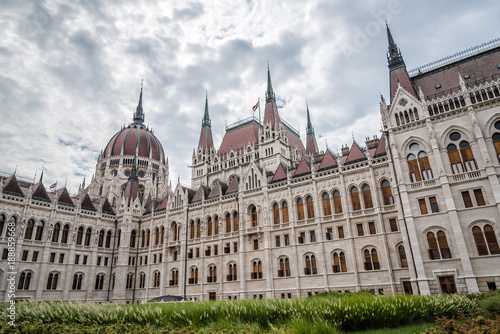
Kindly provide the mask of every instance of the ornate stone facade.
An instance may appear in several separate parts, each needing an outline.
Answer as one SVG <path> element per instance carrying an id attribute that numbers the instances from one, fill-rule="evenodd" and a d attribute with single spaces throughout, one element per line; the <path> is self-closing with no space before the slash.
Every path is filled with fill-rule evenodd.
<path id="1" fill-rule="evenodd" d="M 228 127 L 219 149 L 214 148 L 207 100 L 198 147 L 193 153 L 191 186 L 170 186 L 168 180 L 168 161 L 159 142 L 145 125 L 141 97 L 132 123 L 114 135 L 99 157 L 90 185 L 82 184 L 77 196 L 71 197 L 65 189 L 47 193 L 42 183 L 27 182 L 14 176 L 2 178 L 0 205 L 0 298 L 7 301 L 8 247 L 8 224 L 15 226 L 16 299 L 136 302 L 167 295 L 180 296 L 195 300 L 257 298 L 298 298 L 322 291 L 354 291 L 373 288 L 377 293 L 419 293 L 473 292 L 496 288 L 500 283 L 498 240 L 500 236 L 500 92 L 500 46 L 493 45 L 466 57 L 409 76 L 401 54 L 388 29 L 389 43 L 388 57 L 391 80 L 391 104 L 381 100 L 380 109 L 384 130 L 381 138 L 367 139 L 365 149 L 354 142 L 350 148 L 343 147 L 341 156 L 318 150 L 307 106 L 307 149 L 301 142 L 298 133 L 279 117 L 269 72 L 264 121 L 252 118 Z"/>

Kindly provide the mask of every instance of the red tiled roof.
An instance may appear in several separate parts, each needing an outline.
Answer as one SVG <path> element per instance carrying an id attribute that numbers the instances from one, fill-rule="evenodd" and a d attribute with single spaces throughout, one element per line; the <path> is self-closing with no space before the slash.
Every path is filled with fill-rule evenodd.
<path id="1" fill-rule="evenodd" d="M 214 198 L 220 196 L 221 190 L 220 192 L 219 182 L 217 181 L 214 186 L 207 198 L 207 199 L 212 198 Z"/>
<path id="2" fill-rule="evenodd" d="M 385 134 L 383 134 L 381 139 L 377 148 L 373 156 L 374 157 L 376 157 L 384 155 L 387 153 L 386 150 L 386 138 Z"/>
<path id="3" fill-rule="evenodd" d="M 193 197 L 191 202 L 197 202 L 202 200 L 203 198 L 203 191 L 202 186 L 200 186 L 197 191 L 194 197 Z"/>
<path id="4" fill-rule="evenodd" d="M 413 76 L 412 79 L 416 87 L 420 87 L 425 97 L 428 97 L 437 93 L 450 90 L 457 91 L 460 84 L 459 79 L 459 72 L 462 77 L 467 75 L 471 78 L 464 79 L 465 83 L 473 82 L 477 80 L 481 80 L 487 78 L 491 78 L 492 72 L 498 72 L 497 65 L 500 64 L 500 48 L 493 52 L 487 52 L 470 57 L 428 72 Z M 438 90 L 434 87 L 438 84 L 442 86 Z"/>
<path id="5" fill-rule="evenodd" d="M 161 203 L 156 210 L 157 211 L 165 210 L 167 208 L 168 196 L 168 194 L 161 202 Z"/>
<path id="6" fill-rule="evenodd" d="M 126 187 L 124 193 L 124 197 L 126 201 L 126 205 L 129 206 L 135 199 L 139 197 L 139 183 L 135 180 L 129 180 L 126 185 Z"/>
<path id="7" fill-rule="evenodd" d="M 270 182 L 276 182 L 280 181 L 285 180 L 287 179 L 287 175 L 285 171 L 285 169 L 282 164 L 279 164 Z"/>
<path id="8" fill-rule="evenodd" d="M 253 146 L 257 144 L 258 140 L 258 136 L 259 126 L 255 121 L 251 121 L 249 122 L 237 127 L 238 128 L 228 130 L 224 136 L 223 140 L 219 149 L 219 155 L 227 154 L 232 148 L 235 150 L 244 148 L 249 142 Z"/>
<path id="9" fill-rule="evenodd" d="M 66 188 L 65 187 L 63 188 L 58 190 L 57 193 L 59 194 L 58 198 L 58 202 L 67 204 L 72 206 L 76 205 L 75 204 L 73 200 L 70 196 Z"/>
<path id="10" fill-rule="evenodd" d="M 267 102 L 265 106 L 265 112 L 263 122 L 265 127 L 268 123 L 269 124 L 271 125 L 271 129 L 273 129 L 277 128 L 280 123 L 280 119 L 277 106 L 276 105 L 276 101 L 272 100 L 268 102 Z"/>
<path id="11" fill-rule="evenodd" d="M 102 212 L 110 214 L 115 214 L 115 212 L 112 207 L 107 198 L 105 198 L 103 203 L 102 204 Z"/>
<path id="12" fill-rule="evenodd" d="M 295 144 L 300 152 L 304 152 L 305 150 L 304 146 L 300 138 L 300 136 L 286 126 L 285 127 L 285 128 L 288 133 L 288 141 L 290 146 L 295 146 Z M 284 124 L 286 123 L 281 123 Z"/>
<path id="13" fill-rule="evenodd" d="M 332 153 L 328 150 L 327 150 L 321 163 L 318 169 L 319 170 L 324 170 L 326 169 L 335 167 L 337 164 L 337 163 L 333 157 Z"/>
<path id="14" fill-rule="evenodd" d="M 315 136 L 313 135 L 308 135 L 306 139 L 306 153 L 310 154 L 311 155 L 315 155 L 319 152 Z"/>
<path id="15" fill-rule="evenodd" d="M 309 166 L 310 164 L 308 160 L 304 158 L 303 157 L 295 171 L 294 177 L 295 176 L 300 176 L 311 172 L 310 166 Z"/>
<path id="16" fill-rule="evenodd" d="M 236 192 L 238 192 L 239 188 L 239 182 L 238 177 L 234 177 L 230 183 L 225 193 L 225 195 L 230 194 Z"/>
<path id="17" fill-rule="evenodd" d="M 213 141 L 211 128 L 207 127 L 202 127 L 198 146 L 199 150 L 201 148 L 203 151 L 212 149 L 214 146 Z"/>
<path id="18" fill-rule="evenodd" d="M 398 88 L 398 81 L 400 86 L 417 99 L 417 96 L 411 82 L 405 67 L 403 67 L 395 70 L 391 71 L 390 76 L 391 99 L 391 104 Z"/>
<path id="19" fill-rule="evenodd" d="M 48 195 L 46 191 L 44 186 L 43 186 L 42 182 L 40 182 L 34 186 L 34 190 L 32 194 L 32 197 L 36 197 L 42 199 L 44 199 L 48 201 L 51 201 L 51 199 Z"/>
<path id="20" fill-rule="evenodd" d="M 19 185 L 15 176 L 16 175 L 13 175 L 6 184 L 3 189 L 4 192 L 8 191 L 8 192 L 21 195 L 25 195 L 23 191 Z"/>
<path id="21" fill-rule="evenodd" d="M 347 164 L 367 159 L 355 141 L 353 144 L 348 155 L 346 161 L 345 159 L 345 164 Z"/>

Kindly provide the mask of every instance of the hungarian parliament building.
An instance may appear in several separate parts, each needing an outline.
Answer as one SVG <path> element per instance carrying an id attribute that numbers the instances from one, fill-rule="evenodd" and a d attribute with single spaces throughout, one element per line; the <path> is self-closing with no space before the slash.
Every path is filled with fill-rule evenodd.
<path id="1" fill-rule="evenodd" d="M 70 195 L 67 189 L 47 190 L 42 179 L 29 181 L 15 175 L 0 176 L 0 300 L 9 301 L 11 268 L 15 266 L 15 299 L 88 301 L 125 303 L 160 299 L 213 300 L 299 298 L 326 291 L 351 292 L 373 289 L 376 294 L 439 294 L 496 290 L 500 281 L 500 38 L 412 70 L 407 70 L 402 54 L 387 27 L 390 96 L 387 101 L 381 96 L 380 112 L 383 128 L 380 135 L 367 138 L 366 142 L 343 146 L 341 152 L 319 151 L 312 122 L 307 107 L 307 133 L 305 146 L 297 131 L 279 116 L 269 68 L 263 120 L 251 117 L 226 127 L 220 147 L 214 147 L 208 103 L 200 111 L 201 127 L 198 145 L 192 155 L 191 187 L 170 183 L 168 161 L 160 142 L 145 123 L 141 95 L 131 123 L 113 135 L 98 157 L 95 172 L 90 182 L 81 185 L 76 195 Z"/>

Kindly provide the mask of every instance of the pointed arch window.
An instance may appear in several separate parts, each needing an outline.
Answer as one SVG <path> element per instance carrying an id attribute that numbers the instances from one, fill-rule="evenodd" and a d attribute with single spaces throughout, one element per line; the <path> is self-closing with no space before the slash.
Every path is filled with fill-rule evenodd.
<path id="1" fill-rule="evenodd" d="M 402 245 L 401 244 L 398 248 L 398 252 L 401 266 L 402 268 L 406 268 L 408 267 L 408 263 L 404 246 Z"/>
<path id="2" fill-rule="evenodd" d="M 332 268 L 334 273 L 347 272 L 346 262 L 345 257 L 345 253 L 343 252 L 334 252 L 333 255 L 333 264 Z"/>
<path id="3" fill-rule="evenodd" d="M 384 180 L 381 184 L 382 193 L 384 204 L 385 205 L 389 205 L 394 204 L 394 201 L 391 189 L 390 184 L 388 180 Z"/>
<path id="4" fill-rule="evenodd" d="M 84 229 L 82 226 L 80 226 L 77 231 L 77 235 L 76 242 L 77 245 L 82 245 L 82 244 Z"/>
<path id="5" fill-rule="evenodd" d="M 233 215 L 233 231 L 235 232 L 239 230 L 239 219 L 238 212 L 235 212 Z"/>
<path id="6" fill-rule="evenodd" d="M 201 236 L 201 221 L 198 219 L 196 223 L 196 238 L 200 238 Z"/>
<path id="7" fill-rule="evenodd" d="M 288 223 L 289 221 L 289 213 L 288 204 L 285 200 L 282 205 L 282 209 L 283 223 Z"/>
<path id="8" fill-rule="evenodd" d="M 50 273 L 48 277 L 46 289 L 49 290 L 56 290 L 57 288 L 57 286 L 59 275 L 58 273 Z"/>
<path id="9" fill-rule="evenodd" d="M 290 262 L 288 257 L 284 257 L 279 259 L 279 264 L 278 277 L 290 277 L 291 275 L 290 266 Z"/>
<path id="10" fill-rule="evenodd" d="M 251 210 L 251 227 L 257 227 L 258 223 L 257 216 L 257 211 L 255 206 L 253 206 Z"/>
<path id="11" fill-rule="evenodd" d="M 177 224 L 174 220 L 171 225 L 172 241 L 177 241 L 178 239 L 178 231 Z"/>
<path id="12" fill-rule="evenodd" d="M 198 268 L 196 267 L 192 267 L 191 270 L 190 277 L 188 281 L 189 284 L 198 284 Z"/>
<path id="13" fill-rule="evenodd" d="M 155 245 L 158 245 L 159 243 L 160 231 L 158 227 L 156 227 L 155 230 Z"/>
<path id="14" fill-rule="evenodd" d="M 365 184 L 362 189 L 363 189 L 363 197 L 364 205 L 365 209 L 374 207 L 373 206 L 373 203 L 371 194 L 371 190 L 369 185 Z"/>
<path id="15" fill-rule="evenodd" d="M 147 229 L 146 232 L 146 247 L 149 247 L 150 245 L 150 241 L 151 233 L 149 229 Z"/>
<path id="16" fill-rule="evenodd" d="M 105 248 L 110 248 L 111 246 L 111 242 L 112 232 L 110 231 L 108 231 L 106 235 L 105 246 Z"/>
<path id="17" fill-rule="evenodd" d="M 190 239 L 194 239 L 195 235 L 195 226 L 194 221 L 191 221 L 190 224 Z"/>
<path id="18" fill-rule="evenodd" d="M 99 233 L 98 243 L 98 247 L 103 247 L 104 239 L 104 230 L 101 230 Z"/>
<path id="19" fill-rule="evenodd" d="M 90 227 L 88 228 L 87 229 L 85 234 L 85 238 L 84 245 L 86 246 L 90 246 L 91 236 L 91 231 L 92 231 Z"/>
<path id="20" fill-rule="evenodd" d="M 476 226 L 472 229 L 474 238 L 478 252 L 478 255 L 482 256 L 486 255 L 490 255 L 500 254 L 500 250 L 498 242 L 494 231 L 492 226 L 488 224 L 484 226 L 484 234 L 480 227 Z"/>
<path id="21" fill-rule="evenodd" d="M 135 248 L 136 246 L 136 240 L 137 234 L 136 230 L 132 230 L 130 236 L 130 246 L 131 248 Z"/>
<path id="22" fill-rule="evenodd" d="M 34 228 L 35 221 L 33 219 L 29 219 L 31 220 L 28 220 L 26 228 L 25 233 L 24 239 L 27 240 L 31 240 Z"/>
<path id="23" fill-rule="evenodd" d="M 163 244 L 164 243 L 165 231 L 165 227 L 163 226 L 161 226 L 160 231 L 160 244 Z"/>
<path id="24" fill-rule="evenodd" d="M 69 224 L 65 224 L 63 228 L 61 238 L 61 243 L 62 243 L 66 244 L 68 240 L 69 230 L 70 229 Z"/>
<path id="25" fill-rule="evenodd" d="M 322 197 L 323 199 L 323 205 L 324 215 L 327 216 L 331 215 L 332 213 L 330 199 L 329 193 L 325 192 Z"/>
<path id="26" fill-rule="evenodd" d="M 379 262 L 377 250 L 373 248 L 371 251 L 369 249 L 365 249 L 364 252 L 364 256 L 365 260 L 364 262 L 365 270 L 379 270 L 380 268 L 380 264 Z"/>
<path id="27" fill-rule="evenodd" d="M 279 210 L 279 206 L 276 202 L 273 206 L 273 222 L 275 225 L 280 224 L 280 217 Z"/>
<path id="28" fill-rule="evenodd" d="M 262 262 L 259 260 L 255 260 L 252 264 L 252 268 L 251 279 L 261 279 L 263 278 L 262 271 Z"/>
<path id="29" fill-rule="evenodd" d="M 18 290 L 29 290 L 32 274 L 31 272 L 22 272 L 19 277 L 18 286 Z"/>
<path id="30" fill-rule="evenodd" d="M 104 278 L 104 274 L 98 274 L 96 277 L 95 286 L 95 290 L 103 290 Z"/>
<path id="31" fill-rule="evenodd" d="M 298 198 L 297 201 L 297 219 L 299 220 L 303 220 L 305 219 L 304 212 L 304 207 L 302 198 Z"/>
<path id="32" fill-rule="evenodd" d="M 351 198 L 353 211 L 357 211 L 361 210 L 361 204 L 359 194 L 357 187 L 352 187 L 351 192 Z"/>
<path id="33" fill-rule="evenodd" d="M 212 219 L 210 216 L 207 221 L 207 236 L 211 236 L 212 235 L 212 231 L 213 227 Z"/>
<path id="34" fill-rule="evenodd" d="M 313 198 L 310 196 L 309 195 L 306 199 L 307 211 L 307 218 L 313 218 L 315 217 L 314 212 L 314 207 Z"/>
<path id="35" fill-rule="evenodd" d="M 159 271 L 158 271 L 154 272 L 154 274 L 153 287 L 156 288 L 160 287 L 161 277 L 161 275 Z"/>
<path id="36" fill-rule="evenodd" d="M 169 282 L 169 286 L 177 286 L 178 284 L 178 270 L 176 269 L 172 269 L 171 274 L 171 278 Z"/>
<path id="37" fill-rule="evenodd" d="M 420 151 L 419 153 L 420 148 L 419 144 L 413 143 L 409 145 L 410 151 L 411 151 L 419 152 L 414 154 L 412 153 L 407 156 L 407 161 L 409 169 L 410 180 L 413 182 L 419 182 L 423 180 L 428 180 L 433 178 L 433 176 L 428 157 L 425 151 Z M 414 155 L 417 154 L 417 156 Z"/>
<path id="38" fill-rule="evenodd" d="M 339 214 L 343 212 L 342 209 L 341 196 L 339 191 L 337 189 L 333 194 L 333 199 L 335 214 Z"/>
<path id="39" fill-rule="evenodd" d="M 492 137 L 493 142 L 496 154 L 499 162 L 500 162 L 500 133 L 494 133 Z M 497 128 L 497 124 L 498 124 L 498 128 L 500 128 L 500 121 L 497 121 L 495 124 L 495 128 Z"/>
<path id="40" fill-rule="evenodd" d="M 57 243 L 59 240 L 59 236 L 61 228 L 61 224 L 60 223 L 56 223 L 54 226 L 52 237 L 52 240 L 50 241 Z M 0 234 L 1 236 L 1 232 L 0 230 Z"/>
<path id="41" fill-rule="evenodd" d="M 470 146 L 467 141 L 461 141 L 459 145 L 459 150 L 455 144 L 450 144 L 447 146 L 448 154 L 453 172 L 455 174 L 463 173 L 465 171 L 469 172 L 477 169 L 474 157 Z M 453 133 L 449 136 L 451 140 L 453 135 L 457 134 L 460 136 L 458 133 Z M 460 138 L 459 136 L 457 140 Z"/>
<path id="42" fill-rule="evenodd" d="M 230 233 L 231 231 L 231 227 L 232 223 L 231 220 L 231 216 L 228 212 L 228 214 L 226 214 L 225 222 L 226 228 L 226 233 Z"/>
<path id="43" fill-rule="evenodd" d="M 219 233 L 219 218 L 216 214 L 214 221 L 214 235 L 218 235 Z"/>
<path id="44" fill-rule="evenodd" d="M 116 247 L 120 247 L 121 237 L 121 229 L 118 229 L 116 235 Z"/>
<path id="45" fill-rule="evenodd" d="M 44 223 L 43 221 L 39 221 L 37 224 L 37 226 L 35 236 L 35 240 L 37 241 L 41 241 L 42 239 L 44 227 Z"/>
<path id="46" fill-rule="evenodd" d="M 305 260 L 305 266 L 304 271 L 305 275 L 316 275 L 317 273 L 317 266 L 316 259 L 315 255 L 306 255 Z"/>
<path id="47" fill-rule="evenodd" d="M 446 234 L 442 231 L 437 231 L 437 241 L 435 235 L 432 231 L 427 233 L 427 239 L 429 247 L 429 255 L 431 260 L 443 258 L 444 259 L 451 258 L 451 253 L 447 241 Z"/>
<path id="48" fill-rule="evenodd" d="M 236 281 L 237 279 L 237 265 L 234 263 L 230 263 L 228 266 L 228 270 L 227 281 Z"/>
<path id="49" fill-rule="evenodd" d="M 217 269 L 215 265 L 210 265 L 208 268 L 207 284 L 208 283 L 213 283 L 217 282 Z"/>
<path id="50" fill-rule="evenodd" d="M 83 274 L 79 273 L 75 273 L 73 277 L 72 290 L 81 290 L 83 277 Z"/>

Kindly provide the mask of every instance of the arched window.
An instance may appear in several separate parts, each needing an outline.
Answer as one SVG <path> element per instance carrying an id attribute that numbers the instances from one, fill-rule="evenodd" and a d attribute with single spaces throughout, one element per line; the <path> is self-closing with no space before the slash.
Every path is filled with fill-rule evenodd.
<path id="1" fill-rule="evenodd" d="M 145 230 L 141 230 L 141 247 L 144 247 L 145 245 L 146 235 Z"/>
<path id="2" fill-rule="evenodd" d="M 129 290 L 134 288 L 134 274 L 130 273 L 128 275 L 127 273 L 126 284 L 126 289 Z"/>
<path id="3" fill-rule="evenodd" d="M 209 236 L 213 235 L 212 234 L 213 226 L 212 219 L 210 216 L 207 221 L 207 231 L 206 235 Z"/>
<path id="4" fill-rule="evenodd" d="M 234 263 L 230 263 L 228 266 L 228 270 L 227 281 L 236 281 L 237 279 L 237 265 Z"/>
<path id="5" fill-rule="evenodd" d="M 391 189 L 389 181 L 385 180 L 381 183 L 382 194 L 384 203 L 384 205 L 389 205 L 394 204 L 394 200 L 393 198 Z"/>
<path id="6" fill-rule="evenodd" d="M 380 269 L 380 264 L 379 262 L 377 250 L 373 248 L 370 253 L 370 249 L 365 249 L 364 252 L 364 256 L 365 260 L 364 262 L 365 270 L 376 270 Z"/>
<path id="7" fill-rule="evenodd" d="M 90 246 L 91 236 L 91 229 L 89 226 L 86 231 L 84 245 L 86 246 Z"/>
<path id="8" fill-rule="evenodd" d="M 257 211 L 255 206 L 253 206 L 251 210 L 251 227 L 257 227 L 258 223 L 257 215 Z"/>
<path id="9" fill-rule="evenodd" d="M 500 163 L 500 133 L 494 133 L 492 137 L 493 142 L 496 154 L 499 161 Z M 498 128 L 500 128 L 500 121 L 497 121 L 495 124 L 495 128 L 497 128 L 497 124 L 498 124 Z"/>
<path id="10" fill-rule="evenodd" d="M 213 283 L 217 282 L 217 270 L 215 265 L 210 265 L 208 268 L 207 284 L 208 283 Z"/>
<path id="11" fill-rule="evenodd" d="M 169 282 L 169 285 L 172 286 L 177 286 L 178 284 L 178 270 L 176 269 L 172 269 L 171 272 L 171 278 Z"/>
<path id="12" fill-rule="evenodd" d="M 150 245 L 151 233 L 149 229 L 147 229 L 146 232 L 146 247 L 149 247 Z"/>
<path id="13" fill-rule="evenodd" d="M 82 226 L 80 226 L 77 231 L 77 235 L 76 242 L 77 245 L 82 245 L 84 229 Z"/>
<path id="14" fill-rule="evenodd" d="M 347 270 L 345 256 L 344 252 L 334 252 L 333 255 L 333 266 L 332 268 L 334 273 L 347 272 Z"/>
<path id="15" fill-rule="evenodd" d="M 496 236 L 492 226 L 490 225 L 484 225 L 484 234 L 480 227 L 476 226 L 472 229 L 474 238 L 478 252 L 478 255 L 482 256 L 485 255 L 489 255 L 500 254 L 500 250 Z M 484 236 L 486 236 L 486 241 L 484 237 Z"/>
<path id="16" fill-rule="evenodd" d="M 303 202 L 302 198 L 298 198 L 297 201 L 297 219 L 299 220 L 303 220 L 305 219 L 304 210 Z"/>
<path id="17" fill-rule="evenodd" d="M 443 258 L 443 259 L 447 258 L 451 258 L 451 254 L 450 250 L 448 246 L 446 235 L 443 231 L 437 231 L 437 241 L 434 232 L 427 232 L 427 239 L 429 247 L 429 255 L 431 260 Z"/>
<path id="18" fill-rule="evenodd" d="M 155 271 L 157 272 L 154 272 L 154 276 L 153 287 L 156 288 L 160 287 L 160 282 L 161 276 L 159 271 Z"/>
<path id="19" fill-rule="evenodd" d="M 280 219 L 279 206 L 276 202 L 273 206 L 273 222 L 276 226 L 276 224 L 280 224 Z"/>
<path id="20" fill-rule="evenodd" d="M 214 235 L 218 235 L 219 233 L 219 218 L 216 214 L 214 221 Z"/>
<path id="21" fill-rule="evenodd" d="M 178 232 L 177 223 L 174 221 L 171 225 L 172 241 L 177 241 L 178 239 Z"/>
<path id="22" fill-rule="evenodd" d="M 262 262 L 259 260 L 255 260 L 257 261 L 253 261 L 251 277 L 251 279 L 261 279 L 263 278 L 262 273 Z"/>
<path id="23" fill-rule="evenodd" d="M 403 245 L 401 245 L 398 247 L 398 251 L 401 265 L 402 268 L 407 268 L 408 266 L 407 258 L 406 256 L 405 249 Z"/>
<path id="24" fill-rule="evenodd" d="M 3 230 L 5 223 L 5 217 L 4 215 L 0 215 L 0 236 L 2 236 Z"/>
<path id="25" fill-rule="evenodd" d="M 342 210 L 341 197 L 340 193 L 337 189 L 333 194 L 333 199 L 335 214 L 338 214 L 343 212 Z"/>
<path id="26" fill-rule="evenodd" d="M 288 257 L 284 257 L 279 259 L 279 264 L 278 277 L 287 277 L 291 276 L 290 266 L 290 262 Z"/>
<path id="27" fill-rule="evenodd" d="M 145 288 L 145 286 L 146 276 L 144 272 L 141 272 L 139 278 L 140 278 L 139 283 L 139 289 L 141 289 Z"/>
<path id="28" fill-rule="evenodd" d="M 121 229 L 118 229 L 116 233 L 116 247 L 120 247 L 121 237 Z"/>
<path id="29" fill-rule="evenodd" d="M 112 232 L 110 231 L 108 231 L 106 235 L 105 246 L 105 248 L 110 248 L 111 246 L 111 242 Z"/>
<path id="30" fill-rule="evenodd" d="M 189 237 L 190 239 L 194 239 L 195 235 L 195 226 L 194 221 L 191 221 L 190 224 L 190 230 Z"/>
<path id="31" fill-rule="evenodd" d="M 314 207 L 313 200 L 311 196 L 309 196 L 306 198 L 307 208 L 307 218 L 314 218 Z"/>
<path id="32" fill-rule="evenodd" d="M 60 223 L 56 223 L 54 226 L 52 237 L 52 242 L 56 242 L 57 243 L 59 239 L 60 229 L 61 231 L 61 225 Z M 1 236 L 1 232 L 0 230 L 0 234 Z"/>
<path id="33" fill-rule="evenodd" d="M 353 211 L 356 211 L 361 210 L 361 204 L 359 194 L 357 187 L 352 187 L 351 192 L 351 199 L 352 203 Z"/>
<path id="34" fill-rule="evenodd" d="M 323 205 L 324 215 L 327 216 L 331 215 L 332 213 L 331 208 L 330 197 L 328 193 L 326 192 L 325 192 L 322 197 L 323 199 Z"/>
<path id="35" fill-rule="evenodd" d="M 189 284 L 197 284 L 198 282 L 198 268 L 196 267 L 192 267 L 190 276 L 191 275 L 188 281 Z"/>
<path id="36" fill-rule="evenodd" d="M 104 239 L 104 230 L 101 230 L 99 233 L 98 243 L 98 247 L 103 247 Z"/>
<path id="37" fill-rule="evenodd" d="M 65 224 L 67 225 L 64 225 L 61 238 L 61 243 L 62 243 L 66 244 L 68 239 L 69 232 L 70 226 L 69 228 L 69 224 Z"/>
<path id="38" fill-rule="evenodd" d="M 238 212 L 235 212 L 233 215 L 233 231 L 235 232 L 239 230 L 239 223 Z"/>
<path id="39" fill-rule="evenodd" d="M 136 240 L 137 234 L 136 230 L 132 230 L 130 236 L 130 246 L 131 248 L 135 248 L 136 246 Z"/>
<path id="40" fill-rule="evenodd" d="M 410 180 L 413 182 L 419 182 L 423 180 L 427 180 L 433 178 L 432 172 L 426 152 L 422 151 L 419 152 L 420 148 L 419 144 L 415 143 L 411 143 L 409 147 L 410 151 L 416 152 L 408 155 L 407 159 L 409 170 Z M 416 154 L 418 155 L 418 160 L 415 155 Z"/>
<path id="41" fill-rule="evenodd" d="M 44 226 L 44 222 L 43 221 L 39 221 L 36 225 L 37 225 L 35 237 L 35 240 L 40 241 L 42 240 Z"/>
<path id="42" fill-rule="evenodd" d="M 34 228 L 34 225 L 35 223 L 33 219 L 29 219 L 31 220 L 28 220 L 26 228 L 25 233 L 24 239 L 29 240 L 31 240 Z"/>
<path id="43" fill-rule="evenodd" d="M 103 290 L 104 276 L 104 274 L 99 274 L 96 276 L 95 289 L 96 290 Z"/>
<path id="44" fill-rule="evenodd" d="M 288 204 L 285 200 L 282 205 L 282 211 L 283 223 L 288 223 L 289 221 L 289 217 Z"/>
<path id="45" fill-rule="evenodd" d="M 159 244 L 160 232 L 159 228 L 157 226 L 155 229 L 155 245 L 158 245 Z M 193 228 L 193 238 L 194 236 L 194 226 Z M 191 223 L 194 225 L 194 222 Z"/>
<path id="46" fill-rule="evenodd" d="M 32 276 L 31 272 L 22 272 L 19 277 L 18 286 L 18 290 L 29 290 L 31 280 Z"/>
<path id="47" fill-rule="evenodd" d="M 305 275 L 313 275 L 317 274 L 317 270 L 316 259 L 315 255 L 306 255 L 305 260 L 305 266 L 304 271 Z"/>
<path id="48" fill-rule="evenodd" d="M 201 236 L 201 223 L 200 219 L 197 219 L 196 224 L 196 238 L 200 238 Z"/>
<path id="49" fill-rule="evenodd" d="M 165 227 L 163 226 L 161 226 L 160 231 L 160 244 L 163 244 L 164 243 L 165 231 Z"/>
<path id="50" fill-rule="evenodd" d="M 231 226 L 232 228 L 231 223 L 232 225 L 231 220 L 231 215 L 228 213 L 227 213 L 225 218 L 226 232 L 226 233 L 230 233 L 231 231 Z"/>
<path id="51" fill-rule="evenodd" d="M 464 140 L 459 142 L 461 138 L 461 134 L 457 132 L 454 132 L 449 135 L 449 139 L 453 142 L 447 146 L 448 153 L 452 169 L 454 174 L 458 174 L 467 171 L 472 171 L 477 169 L 473 154 L 470 146 L 468 142 Z M 456 145 L 456 144 L 460 145 L 459 146 L 459 152 Z"/>
<path id="52" fill-rule="evenodd" d="M 73 279 L 72 290 L 81 290 L 83 277 L 83 274 L 79 273 L 75 273 L 77 274 L 74 274 Z"/>
<path id="53" fill-rule="evenodd" d="M 49 290 L 56 290 L 57 288 L 58 279 L 59 275 L 58 273 L 50 273 L 48 277 L 46 289 Z"/>
<path id="54" fill-rule="evenodd" d="M 373 206 L 370 187 L 369 185 L 365 184 L 362 189 L 363 189 L 363 198 L 365 210 L 367 208 L 372 208 Z"/>

